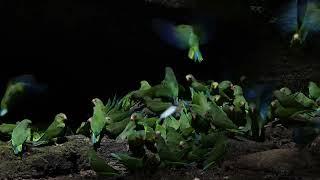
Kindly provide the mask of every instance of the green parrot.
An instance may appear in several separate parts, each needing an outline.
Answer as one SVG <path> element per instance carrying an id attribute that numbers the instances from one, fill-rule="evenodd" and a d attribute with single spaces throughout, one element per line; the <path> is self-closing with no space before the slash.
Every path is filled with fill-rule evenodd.
<path id="1" fill-rule="evenodd" d="M 115 169 L 106 163 L 102 158 L 97 155 L 97 152 L 92 149 L 91 148 L 88 152 L 89 162 L 92 169 L 96 172 L 98 176 L 105 177 L 112 177 L 120 175 L 120 173 Z"/>
<path id="2" fill-rule="evenodd" d="M 17 125 L 18 124 L 8 124 L 4 123 L 0 125 L 0 140 L 1 138 L 2 137 L 11 137 L 13 131 Z"/>
<path id="3" fill-rule="evenodd" d="M 66 129 L 65 121 L 67 120 L 67 116 L 63 113 L 60 113 L 55 116 L 54 120 L 47 129 L 41 137 L 40 139 L 34 142 L 33 143 L 34 146 L 38 146 L 42 145 L 47 144 L 53 141 L 56 142 L 57 138 L 63 137 Z"/>
<path id="4" fill-rule="evenodd" d="M 90 136 L 90 124 L 89 120 L 86 121 L 81 123 L 80 127 L 76 130 L 76 134 L 81 134 L 86 136 Z"/>
<path id="5" fill-rule="evenodd" d="M 138 157 L 143 157 L 145 154 L 145 147 L 146 133 L 145 129 L 141 130 L 134 130 L 129 133 L 128 138 L 129 149 L 133 156 Z"/>
<path id="6" fill-rule="evenodd" d="M 162 162 L 166 164 L 179 165 L 186 165 L 186 159 L 183 158 L 188 154 L 189 150 L 190 151 L 191 147 L 184 143 L 186 141 L 180 133 L 179 133 L 173 128 L 168 127 L 166 130 L 166 139 L 165 139 L 161 136 L 156 136 L 156 144 L 158 151 L 159 156 Z"/>
<path id="7" fill-rule="evenodd" d="M 122 132 L 118 135 L 116 139 L 119 140 L 123 140 L 127 139 L 130 134 L 130 132 L 131 134 L 133 130 L 134 131 L 136 127 L 136 115 L 134 114 L 132 114 L 130 118 L 130 122 L 129 120 Z"/>
<path id="8" fill-rule="evenodd" d="M 210 105 L 210 110 L 207 112 L 206 117 L 209 118 L 212 124 L 217 127 L 230 130 L 233 129 L 238 129 L 238 128 L 221 108 L 213 102 L 211 102 Z"/>
<path id="9" fill-rule="evenodd" d="M 14 107 L 17 103 L 23 101 L 23 99 L 30 95 L 35 94 L 41 93 L 45 91 L 47 87 L 44 85 L 40 84 L 36 81 L 32 75 L 22 75 L 15 78 L 11 79 L 7 85 L 6 89 L 1 101 L 0 108 L 0 116 L 3 116 L 7 114 L 10 109 Z"/>
<path id="10" fill-rule="evenodd" d="M 151 88 L 152 87 L 146 80 L 142 80 L 141 82 L 140 80 L 140 89 L 138 90 L 146 90 Z"/>
<path id="11" fill-rule="evenodd" d="M 158 120 L 159 120 L 159 118 L 153 117 L 145 117 L 143 113 L 133 113 L 131 116 L 131 120 L 135 122 L 138 125 L 147 126 L 154 129 Z"/>
<path id="12" fill-rule="evenodd" d="M 132 171 L 141 170 L 145 167 L 144 166 L 143 158 L 138 158 L 129 156 L 129 155 L 122 153 L 111 153 L 111 156 L 115 158 L 125 165 L 128 169 Z"/>
<path id="13" fill-rule="evenodd" d="M 203 117 L 205 116 L 205 115 L 210 109 L 211 108 L 207 98 L 207 96 L 205 96 L 203 92 L 194 92 L 192 98 L 191 111 L 192 111 L 197 114 Z"/>
<path id="14" fill-rule="evenodd" d="M 231 99 L 233 94 L 233 86 L 232 82 L 228 81 L 223 81 L 219 83 L 218 88 L 220 96 L 225 99 L 229 101 L 233 100 Z"/>
<path id="15" fill-rule="evenodd" d="M 124 131 L 128 124 L 129 122 L 130 124 L 130 117 L 127 117 L 120 121 L 109 124 L 105 126 L 105 128 L 108 134 L 109 135 L 113 137 L 117 137 L 118 136 Z"/>
<path id="16" fill-rule="evenodd" d="M 140 89 L 135 91 L 132 91 L 127 94 L 120 100 L 121 108 L 125 111 L 129 111 L 136 103 L 136 101 L 132 99 L 133 94 L 140 90 L 143 91 L 144 91 L 151 88 L 151 85 L 145 80 L 142 81 L 140 81 Z"/>
<path id="17" fill-rule="evenodd" d="M 235 106 L 235 110 L 237 111 L 241 111 L 243 109 L 248 110 L 248 104 L 244 96 L 243 90 L 242 90 L 241 86 L 235 85 L 234 87 L 233 85 L 234 95 L 233 105 Z"/>
<path id="18" fill-rule="evenodd" d="M 286 107 L 282 106 L 282 104 L 277 100 L 275 100 L 271 102 L 271 105 L 273 113 L 275 116 L 283 119 L 286 119 L 298 112 L 305 110 L 300 107 Z"/>
<path id="19" fill-rule="evenodd" d="M 90 122 L 91 130 L 92 133 L 91 138 L 92 143 L 95 144 L 101 140 L 100 137 L 103 132 L 104 128 L 105 130 L 106 122 L 110 119 L 106 116 L 105 107 L 103 103 L 100 99 L 96 98 L 95 97 L 92 101 L 94 105 L 93 111 L 93 115 Z"/>
<path id="20" fill-rule="evenodd" d="M 316 108 L 317 106 L 317 104 L 311 99 L 310 99 L 302 93 L 301 92 L 297 92 L 292 94 L 287 95 L 284 89 L 281 89 L 279 90 L 274 91 L 274 95 L 275 97 L 280 103 L 282 105 L 285 107 L 294 107 L 304 109 L 312 108 Z"/>
<path id="21" fill-rule="evenodd" d="M 11 141 L 12 147 L 14 151 L 14 155 L 15 153 L 16 155 L 22 152 L 23 148 L 23 147 L 26 142 L 31 140 L 31 130 L 30 126 L 32 123 L 32 121 L 28 119 L 25 119 L 20 122 L 18 122 L 16 127 L 14 129 L 11 136 Z"/>
<path id="22" fill-rule="evenodd" d="M 39 129 L 33 129 L 32 132 L 33 132 L 32 135 L 32 141 L 38 141 L 44 134 L 44 132 L 40 131 L 37 130 Z"/>
<path id="23" fill-rule="evenodd" d="M 221 159 L 225 153 L 227 148 L 227 140 L 225 136 L 221 135 L 215 137 L 215 143 L 211 151 L 206 154 L 205 159 L 203 163 L 203 169 L 205 170 L 209 168 L 213 165 L 217 163 L 217 161 Z"/>
<path id="24" fill-rule="evenodd" d="M 160 99 L 156 98 L 157 99 L 152 99 L 148 97 L 144 98 L 144 103 L 148 109 L 155 113 L 160 113 L 164 111 L 169 108 L 169 107 L 173 105 L 172 103 L 168 102 L 164 102 Z"/>
<path id="25" fill-rule="evenodd" d="M 196 79 L 192 74 L 188 74 L 187 76 L 186 74 L 186 80 L 191 83 L 191 87 L 196 91 L 198 91 L 206 93 L 210 93 L 210 88 L 206 85 L 205 84 L 198 81 Z"/>
<path id="26" fill-rule="evenodd" d="M 183 50 L 188 49 L 188 58 L 194 61 L 195 62 L 201 62 L 204 60 L 202 54 L 200 50 L 200 45 L 207 43 L 208 39 L 208 36 L 205 31 L 203 27 L 204 26 L 196 25 L 192 25 L 182 24 L 176 25 L 168 21 L 160 19 L 154 19 L 152 23 L 153 25 L 154 31 L 159 35 L 162 40 L 175 47 Z"/>
<path id="27" fill-rule="evenodd" d="M 210 102 L 210 104 L 207 100 L 207 97 L 202 93 L 194 93 L 194 95 L 192 99 L 191 110 L 195 114 L 200 116 L 202 118 L 197 119 L 195 119 L 201 121 L 199 119 L 203 118 L 205 119 L 202 119 L 202 123 L 203 125 L 207 124 L 204 121 L 204 120 L 209 121 L 214 125 L 221 128 L 230 129 L 237 129 L 237 126 L 230 120 L 225 112 L 219 106 L 214 103 L 216 102 Z"/>
<path id="28" fill-rule="evenodd" d="M 320 96 L 320 87 L 314 82 L 309 82 L 309 87 L 308 85 L 309 93 L 309 98 L 314 99 L 312 100 L 317 100 Z"/>
<path id="29" fill-rule="evenodd" d="M 156 98 L 168 98 L 172 100 L 177 101 L 178 96 L 179 92 L 179 85 L 177 81 L 174 73 L 172 69 L 173 68 L 167 67 L 165 69 L 165 77 L 161 84 L 156 85 L 151 87 L 151 88 L 134 92 L 133 97 L 136 98 L 144 99 L 145 97 Z"/>

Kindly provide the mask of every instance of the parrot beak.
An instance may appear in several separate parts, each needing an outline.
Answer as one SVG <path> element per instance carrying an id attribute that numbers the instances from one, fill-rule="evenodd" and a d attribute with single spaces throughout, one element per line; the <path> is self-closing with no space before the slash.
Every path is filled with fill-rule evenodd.
<path id="1" fill-rule="evenodd" d="M 97 101 L 97 98 L 95 98 L 91 100 L 93 104 L 94 103 Z"/>
<path id="2" fill-rule="evenodd" d="M 187 76 L 186 74 L 186 79 L 187 81 L 191 81 L 193 79 L 193 75 L 189 74 Z"/>
<path id="3" fill-rule="evenodd" d="M 132 114 L 130 117 L 130 118 L 131 121 L 135 121 L 137 117 L 137 115 L 136 114 Z"/>
<path id="4" fill-rule="evenodd" d="M 217 83 L 219 82 L 212 82 L 211 85 L 212 88 L 215 89 L 217 88 L 219 84 Z"/>
<path id="5" fill-rule="evenodd" d="M 63 119 L 67 119 L 67 116 L 64 114 L 62 114 Z"/>

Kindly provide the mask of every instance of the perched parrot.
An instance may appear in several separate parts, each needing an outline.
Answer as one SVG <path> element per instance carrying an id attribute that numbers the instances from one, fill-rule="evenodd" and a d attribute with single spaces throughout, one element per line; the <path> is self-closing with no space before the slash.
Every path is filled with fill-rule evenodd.
<path id="1" fill-rule="evenodd" d="M 248 104 L 244 96 L 244 95 L 243 91 L 241 87 L 237 85 L 236 85 L 234 86 L 233 87 L 234 93 L 234 97 L 235 97 L 233 101 L 233 105 L 235 106 L 235 110 L 237 111 L 241 111 L 243 109 L 248 110 Z"/>
<path id="2" fill-rule="evenodd" d="M 309 87 L 308 85 L 309 93 L 309 98 L 314 99 L 312 100 L 317 100 L 320 96 L 320 87 L 314 82 L 309 82 Z"/>
<path id="3" fill-rule="evenodd" d="M 121 97 L 120 103 L 121 107 L 124 111 L 128 111 L 135 105 L 136 105 L 137 102 L 136 101 L 132 99 L 133 94 L 137 92 L 135 91 L 131 91 L 122 98 Z M 151 86 L 147 81 L 144 80 L 140 82 L 140 89 L 138 91 L 140 90 L 143 91 L 148 89 L 152 87 Z"/>
<path id="4" fill-rule="evenodd" d="M 210 87 L 209 87 L 203 83 L 202 83 L 198 81 L 197 80 L 192 74 L 188 74 L 187 76 L 186 74 L 186 80 L 191 83 L 191 87 L 196 91 L 198 91 L 206 93 L 210 93 Z"/>
<path id="5" fill-rule="evenodd" d="M 76 134 L 81 134 L 89 137 L 90 135 L 90 124 L 89 119 L 88 121 L 82 122 L 80 126 L 76 131 Z"/>
<path id="6" fill-rule="evenodd" d="M 56 142 L 57 138 L 63 137 L 65 132 L 66 132 L 66 128 L 65 121 L 67 120 L 67 116 L 65 114 L 61 113 L 60 113 L 55 116 L 54 120 L 47 129 L 41 137 L 40 139 L 34 142 L 33 143 L 34 146 L 38 146 L 50 143 L 51 141 Z"/>
<path id="7" fill-rule="evenodd" d="M 226 80 L 221 82 L 220 82 L 218 86 L 217 85 L 219 92 L 220 96 L 225 99 L 229 101 L 233 100 L 232 99 L 233 93 L 233 86 L 232 82 Z"/>
<path id="8" fill-rule="evenodd" d="M 107 132 L 110 136 L 115 137 L 119 136 L 125 129 L 127 125 L 130 121 L 130 117 L 126 117 L 128 118 L 125 118 L 120 121 L 109 124 L 105 126 L 105 128 Z"/>
<path id="9" fill-rule="evenodd" d="M 25 119 L 20 122 L 18 122 L 16 128 L 15 127 L 12 133 L 11 140 L 12 147 L 16 155 L 22 152 L 23 148 L 23 147 L 25 143 L 26 142 L 31 140 L 31 130 L 30 126 L 32 122 L 31 120 Z"/>
<path id="10" fill-rule="evenodd" d="M 43 92 L 48 88 L 44 85 L 37 82 L 36 81 L 32 75 L 21 75 L 9 81 L 7 85 L 6 90 L 2 98 L 0 106 L 0 116 L 3 116 L 7 114 L 10 110 L 12 108 L 16 105 L 16 103 L 20 102 L 25 98 L 30 95 L 34 94 L 38 94 Z"/>
<path id="11" fill-rule="evenodd" d="M 144 166 L 143 158 L 140 158 L 132 157 L 126 154 L 122 153 L 111 153 L 111 156 L 115 158 L 125 165 L 128 169 L 133 171 L 138 170 L 142 170 Z"/>
<path id="12" fill-rule="evenodd" d="M 121 174 L 115 169 L 106 163 L 102 158 L 97 155 L 97 151 L 96 153 L 93 149 L 90 149 L 88 153 L 89 161 L 91 168 L 96 172 L 98 176 L 105 177 L 111 177 L 116 176 Z"/>
<path id="13" fill-rule="evenodd" d="M 100 99 L 96 98 L 95 97 L 92 101 L 94 105 L 93 111 L 93 115 L 90 122 L 92 134 L 91 139 L 93 144 L 95 144 L 98 142 L 99 142 L 101 134 L 105 128 L 106 123 L 108 119 L 106 115 L 105 108 L 104 104 L 103 103 Z"/>
<path id="14" fill-rule="evenodd" d="M 0 125 L 0 140 L 1 138 L 2 137 L 11 137 L 13 131 L 17 125 L 18 124 L 8 124 L 4 123 Z"/>
<path id="15" fill-rule="evenodd" d="M 159 35 L 162 40 L 171 45 L 179 49 L 183 50 L 188 49 L 188 57 L 195 62 L 202 62 L 204 59 L 200 50 L 200 45 L 206 44 L 208 40 L 208 36 L 203 27 L 202 27 L 198 25 L 193 25 L 181 24 L 177 25 L 169 21 L 164 20 L 160 19 L 154 19 L 152 23 L 154 31 Z"/>
<path id="16" fill-rule="evenodd" d="M 178 96 L 179 92 L 179 85 L 177 81 L 174 73 L 172 69 L 173 68 L 167 67 L 165 69 L 165 76 L 164 80 L 160 84 L 153 86 L 150 88 L 136 91 L 133 95 L 133 97 L 143 99 L 146 97 L 155 98 L 168 98 L 176 103 L 177 103 Z"/>
<path id="17" fill-rule="evenodd" d="M 155 113 L 159 113 L 164 111 L 168 108 L 173 105 L 172 103 L 168 102 L 164 102 L 160 99 L 152 99 L 148 97 L 147 97 L 145 98 L 144 99 L 144 103 L 148 109 Z"/>

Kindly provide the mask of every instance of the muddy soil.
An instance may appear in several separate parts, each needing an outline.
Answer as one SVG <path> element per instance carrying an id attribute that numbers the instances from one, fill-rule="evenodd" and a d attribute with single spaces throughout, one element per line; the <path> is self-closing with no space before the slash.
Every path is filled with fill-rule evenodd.
<path id="1" fill-rule="evenodd" d="M 266 128 L 266 141 L 261 143 L 248 140 L 241 138 L 233 139 L 229 139 L 227 152 L 223 160 L 211 169 L 204 171 L 194 166 L 183 168 L 158 169 L 154 172 L 141 172 L 131 173 L 127 171 L 123 165 L 111 157 L 109 153 L 116 152 L 127 152 L 128 148 L 126 142 L 118 142 L 107 137 L 102 139 L 101 146 L 98 150 L 99 155 L 107 161 L 111 165 L 123 173 L 122 177 L 112 178 L 109 179 L 149 179 L 153 180 L 180 179 L 211 179 L 215 180 L 222 179 L 233 179 L 237 180 L 244 179 L 317 179 L 320 174 L 320 155 L 314 149 L 318 145 L 317 140 L 309 147 L 305 149 L 298 148 L 291 140 L 292 131 L 283 127 L 270 127 Z M 30 149 L 20 158 L 14 156 L 9 145 L 1 145 L 0 156 L 0 179 L 106 179 L 97 177 L 96 173 L 90 169 L 88 161 L 87 153 L 90 146 L 90 140 L 83 136 L 78 135 L 74 136 L 69 136 L 67 141 L 61 144 Z"/>

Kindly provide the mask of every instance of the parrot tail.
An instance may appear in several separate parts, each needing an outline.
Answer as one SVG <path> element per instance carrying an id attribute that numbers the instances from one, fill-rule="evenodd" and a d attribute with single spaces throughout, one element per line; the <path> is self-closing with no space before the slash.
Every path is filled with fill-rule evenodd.
<path id="1" fill-rule="evenodd" d="M 203 59 L 202 55 L 198 47 L 192 47 L 190 49 L 189 48 L 188 57 L 196 62 L 202 62 L 203 60 Z"/>
<path id="2" fill-rule="evenodd" d="M 14 153 L 16 154 L 20 154 L 18 153 L 22 152 L 22 145 L 18 145 L 20 146 L 14 147 Z"/>
<path id="3" fill-rule="evenodd" d="M 100 135 L 96 136 L 93 132 L 91 139 L 93 144 L 96 144 L 99 140 Z"/>
<path id="4" fill-rule="evenodd" d="M 5 109 L 1 109 L 0 112 L 0 116 L 3 116 L 7 114 L 8 112 L 8 110 L 4 108 Z"/>

